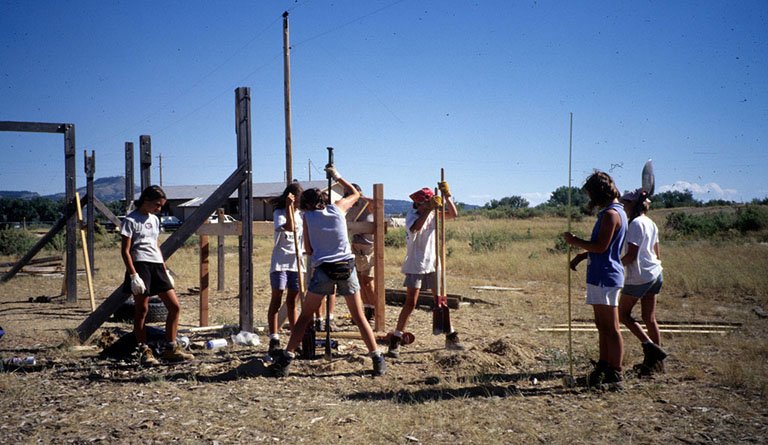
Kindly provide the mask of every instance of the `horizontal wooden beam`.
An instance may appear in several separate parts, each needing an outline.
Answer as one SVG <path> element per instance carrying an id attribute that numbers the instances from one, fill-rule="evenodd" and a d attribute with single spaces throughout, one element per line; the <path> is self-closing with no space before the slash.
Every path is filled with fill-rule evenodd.
<path id="1" fill-rule="evenodd" d="M 47 123 L 25 122 L 4 121 L 0 121 L 0 131 L 19 132 L 29 132 L 52 133 L 65 133 L 68 126 L 72 126 L 72 124 L 58 123 Z"/>
<path id="2" fill-rule="evenodd" d="M 195 233 L 196 235 L 219 236 L 238 236 L 242 234 L 242 222 L 236 221 L 237 222 L 221 223 L 206 223 L 200 226 Z"/>
<path id="3" fill-rule="evenodd" d="M 375 226 L 374 222 L 360 221 L 354 222 L 347 222 L 347 229 L 350 234 L 375 234 Z"/>

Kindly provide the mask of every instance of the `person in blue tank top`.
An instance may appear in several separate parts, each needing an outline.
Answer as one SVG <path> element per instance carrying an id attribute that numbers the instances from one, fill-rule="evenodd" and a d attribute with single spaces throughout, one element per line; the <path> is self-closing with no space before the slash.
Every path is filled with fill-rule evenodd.
<path id="1" fill-rule="evenodd" d="M 586 303 L 592 305 L 599 338 L 599 360 L 587 379 L 588 386 L 600 386 L 604 384 L 621 384 L 622 376 L 623 339 L 620 331 L 618 307 L 619 298 L 624 282 L 624 268 L 621 261 L 621 255 L 627 228 L 627 216 L 619 200 L 620 194 L 612 178 L 606 173 L 597 170 L 586 181 L 582 189 L 589 195 L 589 208 L 600 208 L 589 240 L 580 239 L 569 232 L 562 234 L 566 243 L 586 251 L 575 256 L 569 265 L 573 271 L 583 259 L 588 259 L 586 283 L 587 281 Z"/>
<path id="2" fill-rule="evenodd" d="M 328 165 L 325 170 L 331 177 L 344 187 L 344 197 L 332 204 L 329 203 L 328 193 L 315 188 L 305 190 L 301 195 L 300 208 L 303 212 L 303 230 L 305 251 L 310 257 L 310 266 L 314 269 L 300 314 L 296 322 L 285 350 L 276 350 L 274 356 L 274 362 L 269 368 L 272 376 L 279 377 L 287 376 L 296 350 L 301 342 L 305 331 L 312 321 L 314 314 L 320 306 L 325 296 L 335 293 L 344 297 L 353 320 L 359 330 L 373 363 L 373 376 L 385 375 L 386 365 L 383 354 L 378 350 L 373 331 L 364 315 L 359 283 L 355 271 L 355 263 L 347 233 L 346 213 L 360 199 L 360 193 L 347 181 L 341 177 L 332 165 Z"/>

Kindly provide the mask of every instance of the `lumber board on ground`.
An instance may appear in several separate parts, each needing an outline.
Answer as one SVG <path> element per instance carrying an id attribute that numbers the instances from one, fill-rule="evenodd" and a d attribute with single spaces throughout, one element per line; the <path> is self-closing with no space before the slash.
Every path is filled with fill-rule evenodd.
<path id="1" fill-rule="evenodd" d="M 386 289 L 385 296 L 387 303 L 400 305 L 404 304 L 406 297 L 406 291 L 398 289 Z M 430 291 L 422 291 L 419 295 L 417 303 L 417 306 L 427 306 L 431 308 L 434 307 L 434 297 Z M 460 303 L 463 297 L 461 295 L 453 294 L 447 294 L 449 308 L 458 310 L 460 307 Z"/>
<path id="2" fill-rule="evenodd" d="M 734 332 L 731 330 L 705 329 L 660 329 L 660 332 L 665 333 L 701 334 L 719 334 L 723 335 L 729 332 Z M 538 328 L 538 331 L 543 332 L 567 332 L 570 330 L 566 327 L 567 328 L 556 327 L 558 328 Z M 584 327 L 576 327 L 571 330 L 573 332 L 597 332 L 597 328 L 593 327 L 592 328 Z M 626 329 L 622 328 L 622 332 L 630 332 Z"/>

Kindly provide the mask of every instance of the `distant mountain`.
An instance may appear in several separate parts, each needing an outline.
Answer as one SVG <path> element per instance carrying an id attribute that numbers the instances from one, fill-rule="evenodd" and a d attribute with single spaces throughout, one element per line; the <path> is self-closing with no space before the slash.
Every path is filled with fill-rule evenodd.
<path id="1" fill-rule="evenodd" d="M 0 198 L 19 199 L 30 199 L 40 197 L 39 193 L 28 191 L 0 191 Z"/>
<path id="2" fill-rule="evenodd" d="M 112 177 L 108 177 L 96 179 L 94 181 L 94 195 L 103 202 L 109 202 L 122 200 L 124 199 L 125 181 L 125 176 L 114 176 Z M 65 198 L 65 193 L 56 193 L 58 194 L 46 195 L 45 197 L 50 199 L 59 200 Z M 81 187 L 77 189 L 81 196 L 84 196 L 86 192 L 86 187 Z M 135 191 L 139 192 L 139 187 L 135 187 Z"/>
<path id="3" fill-rule="evenodd" d="M 402 200 L 384 199 L 384 211 L 385 215 L 393 215 L 404 214 L 412 208 L 413 202 L 409 200 Z M 470 210 L 475 209 L 480 207 L 480 206 L 468 204 L 463 204 L 464 209 Z"/>

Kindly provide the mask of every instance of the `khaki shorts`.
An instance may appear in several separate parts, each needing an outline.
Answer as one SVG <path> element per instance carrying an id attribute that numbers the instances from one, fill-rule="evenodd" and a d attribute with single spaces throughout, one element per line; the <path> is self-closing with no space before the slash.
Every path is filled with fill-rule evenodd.
<path id="1" fill-rule="evenodd" d="M 374 277 L 374 255 L 372 246 L 352 245 L 352 251 L 355 256 L 355 267 L 358 275 L 364 277 Z"/>

